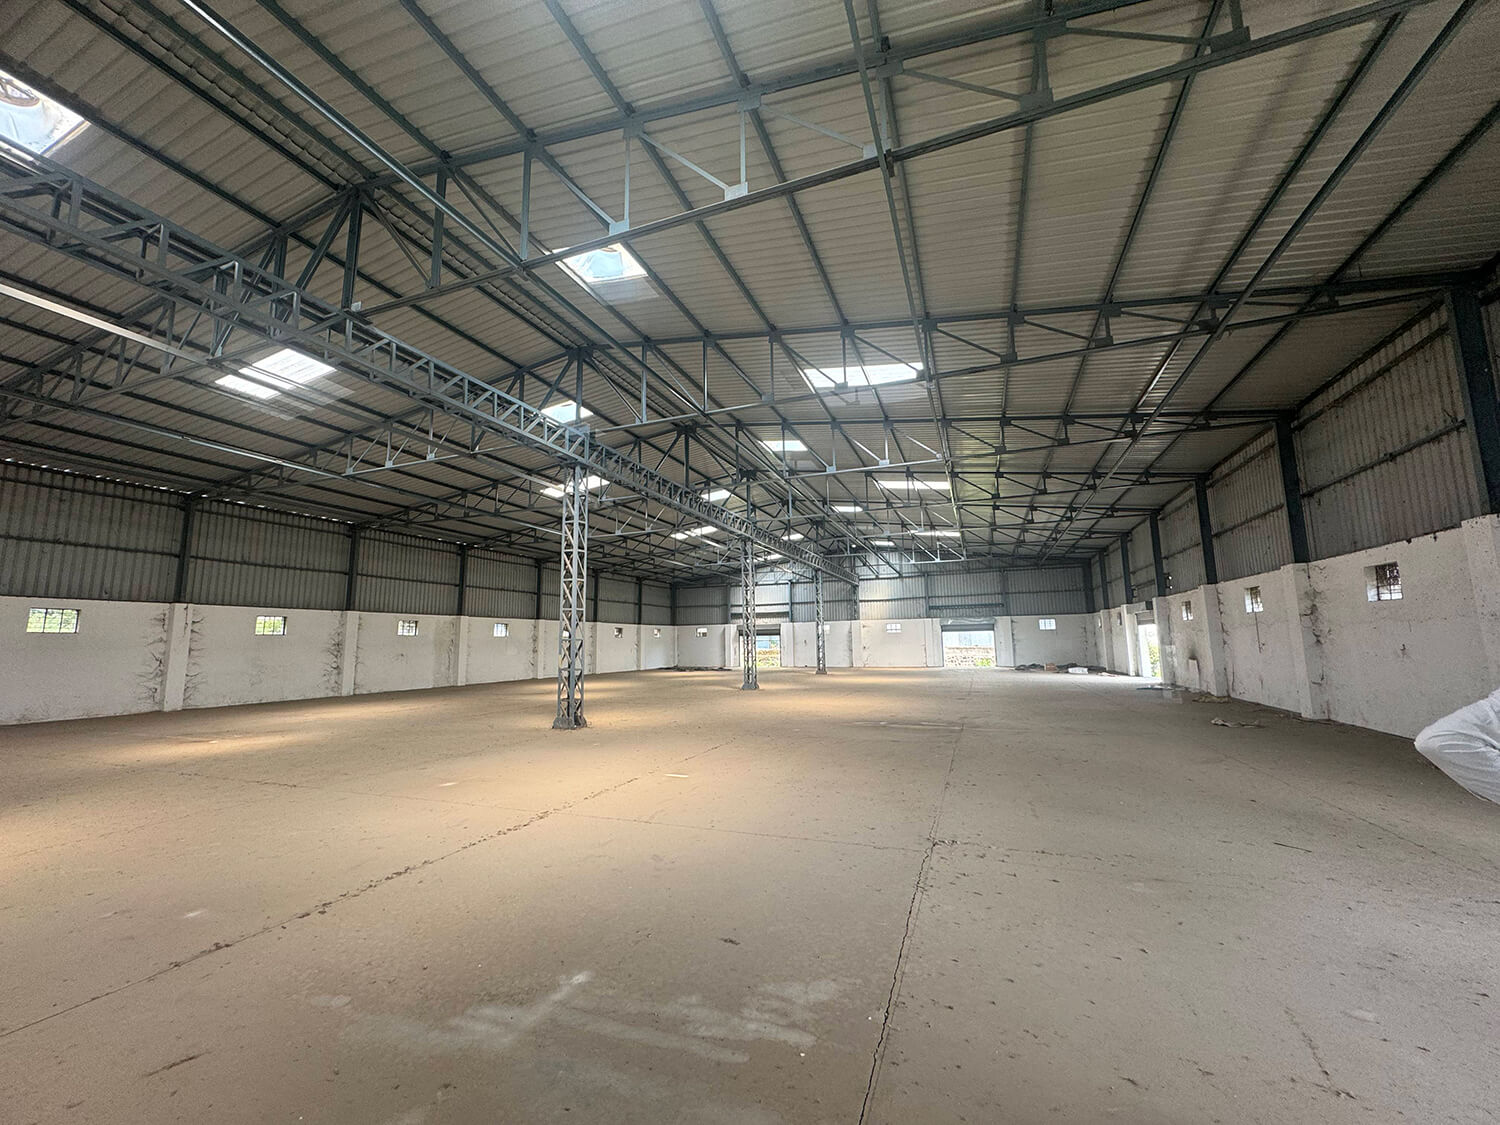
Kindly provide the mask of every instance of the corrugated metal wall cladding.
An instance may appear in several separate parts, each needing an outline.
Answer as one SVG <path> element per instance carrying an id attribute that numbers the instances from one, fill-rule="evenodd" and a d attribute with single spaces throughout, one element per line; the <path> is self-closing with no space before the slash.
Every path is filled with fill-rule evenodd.
<path id="1" fill-rule="evenodd" d="M 1274 432 L 1269 430 L 1226 461 L 1215 473 L 1209 485 L 1209 505 L 1215 533 L 1216 556 L 1221 580 L 1273 570 L 1291 561 L 1290 537 L 1285 517 L 1285 506 Z"/>
<path id="2" fill-rule="evenodd" d="M 195 514 L 186 600 L 201 603 L 320 609 L 342 609 L 345 589 L 349 542 L 348 528 L 341 524 L 242 508 L 235 505 L 205 505 Z"/>
<path id="3" fill-rule="evenodd" d="M 1296 438 L 1313 557 L 1327 557 L 1450 527 L 1483 511 L 1469 442 L 1462 430 L 1464 411 L 1462 392 L 1446 316 L 1438 312 L 1419 320 L 1331 384 L 1305 405 Z"/>
<path id="4" fill-rule="evenodd" d="M 359 575 L 356 591 L 356 606 L 365 612 L 453 613 L 457 601 L 458 549 L 453 545 L 382 532 L 362 536 L 359 549 Z"/>
<path id="5" fill-rule="evenodd" d="M 0 593 L 19 596 L 63 596 L 80 598 L 158 601 L 170 598 L 182 525 L 181 499 L 170 493 L 20 465 L 3 464 L 0 473 Z"/>

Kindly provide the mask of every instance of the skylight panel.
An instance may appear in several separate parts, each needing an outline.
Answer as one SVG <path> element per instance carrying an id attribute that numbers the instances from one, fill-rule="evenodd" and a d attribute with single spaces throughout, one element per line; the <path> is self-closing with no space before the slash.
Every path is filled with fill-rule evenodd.
<path id="1" fill-rule="evenodd" d="M 710 502 L 718 502 L 727 499 L 732 495 L 730 489 L 719 488 L 706 491 L 701 494 L 702 498 Z"/>
<path id="2" fill-rule="evenodd" d="M 574 484 L 570 480 L 564 483 L 543 488 L 542 494 L 550 498 L 558 499 L 571 492 Z M 586 491 L 591 491 L 603 487 L 608 483 L 606 479 L 593 474 L 589 474 L 585 477 L 584 486 Z"/>
<path id="3" fill-rule="evenodd" d="M 873 546 L 882 547 L 894 547 L 895 545 L 894 541 L 886 539 L 877 539 L 870 541 Z"/>
<path id="4" fill-rule="evenodd" d="M 832 506 L 835 512 L 847 514 L 854 514 L 863 512 L 863 506 L 856 504 L 836 504 Z"/>
<path id="5" fill-rule="evenodd" d="M 263 401 L 275 397 L 284 390 L 303 385 L 333 373 L 335 368 L 294 349 L 284 348 L 239 369 L 239 374 L 226 374 L 215 380 L 216 385 Z"/>
<path id="6" fill-rule="evenodd" d="M 585 406 L 571 400 L 566 400 L 541 409 L 540 413 L 566 425 L 593 416 L 594 412 Z"/>
<path id="7" fill-rule="evenodd" d="M 704 525 L 699 527 L 672 533 L 672 538 L 679 541 L 688 539 L 706 537 L 716 533 L 719 529 L 712 525 Z"/>
<path id="8" fill-rule="evenodd" d="M 620 243 L 567 257 L 559 263 L 575 280 L 589 288 L 643 277 L 647 274 L 640 262 Z"/>
<path id="9" fill-rule="evenodd" d="M 951 491 L 951 483 L 944 479 L 895 478 L 891 479 L 877 479 L 875 483 L 882 488 L 894 491 L 924 491 L 947 492 Z"/>
<path id="10" fill-rule="evenodd" d="M 805 537 L 804 533 L 795 532 L 791 532 L 781 537 L 783 541 L 793 542 L 802 541 Z"/>
<path id="11" fill-rule="evenodd" d="M 920 537 L 953 539 L 961 537 L 961 531 L 954 529 L 918 529 L 913 532 L 913 534 Z"/>
<path id="12" fill-rule="evenodd" d="M 809 385 L 815 390 L 870 387 L 915 380 L 924 366 L 919 362 L 914 364 L 894 363 L 873 364 L 823 369 L 804 369 L 802 373 Z"/>
<path id="13" fill-rule="evenodd" d="M 44 95 L 38 93 L 5 72 L 0 71 L 0 137 L 37 155 L 44 155 L 81 132 L 87 125 L 83 118 Z"/>
<path id="14" fill-rule="evenodd" d="M 771 452 L 781 454 L 789 453 L 806 452 L 808 448 L 805 443 L 797 439 L 762 439 L 762 444 Z"/>

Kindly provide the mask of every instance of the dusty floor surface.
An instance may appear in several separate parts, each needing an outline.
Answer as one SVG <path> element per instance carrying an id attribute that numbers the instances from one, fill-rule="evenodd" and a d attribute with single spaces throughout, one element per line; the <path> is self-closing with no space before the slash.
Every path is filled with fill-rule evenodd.
<path id="1" fill-rule="evenodd" d="M 733 673 L 652 673 L 591 679 L 587 731 L 552 733 L 550 684 L 529 683 L 0 729 L 0 1121 L 15 1122 L 703 1123 L 1175 1122 L 1492 1122 L 1500 1119 L 1500 810 L 1463 794 L 1395 738 L 1139 689 L 1138 681 L 982 671 L 765 672 L 759 694 L 737 692 Z M 1215 715 L 1261 727 L 1217 728 Z"/>

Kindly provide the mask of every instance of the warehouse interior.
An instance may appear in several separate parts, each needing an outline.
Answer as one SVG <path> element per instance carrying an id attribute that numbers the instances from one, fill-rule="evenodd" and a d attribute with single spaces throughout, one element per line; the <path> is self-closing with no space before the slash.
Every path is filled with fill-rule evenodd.
<path id="1" fill-rule="evenodd" d="M 1500 814 L 1417 754 L 1418 731 L 1500 688 L 1500 92 L 1500 0 L 11 0 L 0 12 L 0 873 L 0 1086 L 14 1121 L 849 1123 L 1494 1121 L 1500 1041 Z"/>

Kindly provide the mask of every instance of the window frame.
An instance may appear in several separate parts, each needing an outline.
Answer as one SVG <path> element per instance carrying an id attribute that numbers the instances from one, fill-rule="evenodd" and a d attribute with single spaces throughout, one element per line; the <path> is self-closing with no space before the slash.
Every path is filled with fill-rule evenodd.
<path id="1" fill-rule="evenodd" d="M 399 637 L 414 637 L 419 636 L 420 622 L 420 618 L 413 619 L 397 619 L 396 635 Z"/>
<path id="2" fill-rule="evenodd" d="M 253 636 L 285 636 L 287 632 L 287 615 L 258 614 L 255 619 L 253 630 Z M 275 623 L 278 627 L 272 629 L 271 624 Z"/>
<path id="3" fill-rule="evenodd" d="M 1404 596 L 1399 563 L 1393 560 L 1365 568 L 1367 600 L 1372 603 L 1403 600 Z"/>
<path id="4" fill-rule="evenodd" d="M 1245 610 L 1247 614 L 1264 613 L 1265 607 L 1261 586 L 1244 587 L 1244 594 Z"/>
<path id="5" fill-rule="evenodd" d="M 81 610 L 76 607 L 44 606 L 28 606 L 24 632 L 29 635 L 77 635 L 81 630 Z M 31 628 L 38 613 L 42 615 L 39 628 Z M 72 628 L 63 628 L 64 623 L 71 624 Z M 47 627 L 54 623 L 58 626 L 53 628 Z"/>
<path id="6" fill-rule="evenodd" d="M 1040 631 L 1057 631 L 1057 622 L 1055 618 L 1038 618 L 1038 625 Z"/>

